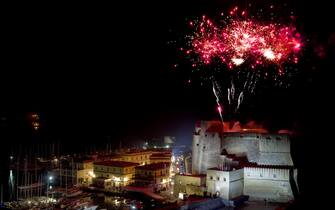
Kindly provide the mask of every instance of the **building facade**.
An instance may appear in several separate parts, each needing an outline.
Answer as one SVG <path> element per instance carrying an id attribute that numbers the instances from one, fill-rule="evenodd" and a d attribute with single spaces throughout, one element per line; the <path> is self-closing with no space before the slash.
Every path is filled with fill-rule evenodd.
<path id="1" fill-rule="evenodd" d="M 152 152 L 144 150 L 140 150 L 138 151 L 133 151 L 125 153 L 120 155 L 121 157 L 121 161 L 123 161 L 137 163 L 140 165 L 143 165 L 150 164 L 150 157 L 152 153 Z"/>
<path id="2" fill-rule="evenodd" d="M 181 194 L 194 195 L 203 196 L 205 191 L 206 191 L 206 176 L 205 174 L 201 175 L 185 175 L 179 174 L 174 176 L 174 183 L 173 194 L 175 197 L 179 197 L 180 192 Z"/>
<path id="3" fill-rule="evenodd" d="M 208 195 L 217 196 L 229 200 L 239 196 L 243 195 L 244 177 L 243 169 L 232 170 L 226 171 L 228 170 L 222 170 L 218 168 L 211 168 L 207 170 L 207 172 L 206 183 Z"/>
<path id="4" fill-rule="evenodd" d="M 88 186 L 93 183 L 92 182 L 93 177 L 94 179 L 93 166 L 93 160 L 72 160 L 68 161 L 66 160 L 64 165 L 61 164 L 59 168 L 55 168 L 52 173 L 58 181 L 59 186 L 71 186 L 73 185 Z"/>
<path id="5" fill-rule="evenodd" d="M 133 180 L 135 172 L 135 168 L 138 164 L 136 163 L 120 161 L 104 161 L 100 162 L 95 162 L 94 165 L 94 176 L 95 174 L 94 184 L 95 186 L 103 188 L 109 191 L 121 191 L 123 187 L 133 183 Z"/>
<path id="6" fill-rule="evenodd" d="M 158 191 L 166 188 L 169 187 L 170 181 L 170 163 L 167 163 L 161 162 L 159 163 L 155 163 L 136 167 L 135 176 L 135 181 L 138 186 L 148 187 L 152 189 L 154 191 Z"/>

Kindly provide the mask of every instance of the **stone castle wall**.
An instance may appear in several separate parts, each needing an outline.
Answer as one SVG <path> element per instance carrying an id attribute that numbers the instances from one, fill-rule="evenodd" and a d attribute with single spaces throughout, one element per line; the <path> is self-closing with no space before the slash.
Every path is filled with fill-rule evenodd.
<path id="1" fill-rule="evenodd" d="M 254 162 L 260 165 L 288 165 L 292 167 L 293 163 L 290 152 L 290 142 L 286 134 L 268 134 L 246 133 L 231 133 L 229 134 L 225 134 L 222 140 L 222 149 L 224 149 L 230 154 L 234 154 L 238 156 L 246 156 L 250 162 Z"/>
<path id="2" fill-rule="evenodd" d="M 206 174 L 207 169 L 213 167 L 217 167 L 220 162 L 218 157 L 220 156 L 221 150 L 221 138 L 218 133 L 214 134 L 205 134 L 201 133 L 200 135 L 194 135 L 192 147 L 192 173 L 195 174 Z"/>
<path id="3" fill-rule="evenodd" d="M 264 200 L 278 202 L 286 202 L 294 198 L 290 183 L 290 178 L 289 169 L 262 168 L 254 168 L 244 167 L 244 194 L 250 196 L 250 200 Z"/>

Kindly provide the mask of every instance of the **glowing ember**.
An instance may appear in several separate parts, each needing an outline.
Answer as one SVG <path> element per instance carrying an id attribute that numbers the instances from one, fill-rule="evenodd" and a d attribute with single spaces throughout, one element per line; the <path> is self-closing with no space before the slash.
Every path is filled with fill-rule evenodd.
<path id="1" fill-rule="evenodd" d="M 276 58 L 273 51 L 270 49 L 265 49 L 263 54 L 264 56 L 265 57 L 270 60 L 274 60 Z"/>
<path id="2" fill-rule="evenodd" d="M 243 63 L 244 61 L 244 59 L 240 58 L 232 58 L 232 62 L 236 65 L 238 66 L 239 65 Z"/>
<path id="3" fill-rule="evenodd" d="M 222 109 L 221 106 L 217 106 L 217 109 L 219 113 L 222 113 Z"/>

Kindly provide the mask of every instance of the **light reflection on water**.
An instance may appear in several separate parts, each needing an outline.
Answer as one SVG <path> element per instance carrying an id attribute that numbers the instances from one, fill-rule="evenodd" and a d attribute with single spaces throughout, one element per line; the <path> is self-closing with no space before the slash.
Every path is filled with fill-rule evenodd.
<path id="1" fill-rule="evenodd" d="M 118 196 L 110 196 L 104 195 L 106 196 L 100 197 L 95 199 L 95 204 L 99 206 L 98 208 L 101 209 L 126 209 L 132 209 L 132 206 L 136 206 L 141 202 L 139 201 L 133 200 Z"/>

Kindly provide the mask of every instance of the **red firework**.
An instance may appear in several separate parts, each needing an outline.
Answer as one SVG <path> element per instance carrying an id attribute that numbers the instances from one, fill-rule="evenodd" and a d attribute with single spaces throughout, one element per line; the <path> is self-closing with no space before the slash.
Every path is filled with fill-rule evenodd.
<path id="1" fill-rule="evenodd" d="M 250 20 L 231 19 L 230 21 L 222 26 L 216 25 L 209 19 L 203 16 L 202 20 L 197 22 L 190 22 L 190 26 L 194 28 L 194 34 L 190 40 L 191 49 L 187 51 L 187 54 L 194 53 L 198 55 L 201 62 L 208 64 L 212 62 L 214 58 L 218 58 L 221 62 L 226 64 L 231 68 L 242 64 L 249 60 L 248 64 L 253 68 L 257 65 L 269 63 L 274 63 L 279 65 L 285 62 L 298 62 L 298 54 L 301 49 L 302 43 L 300 35 L 293 26 L 284 26 L 276 23 L 264 24 Z"/>

